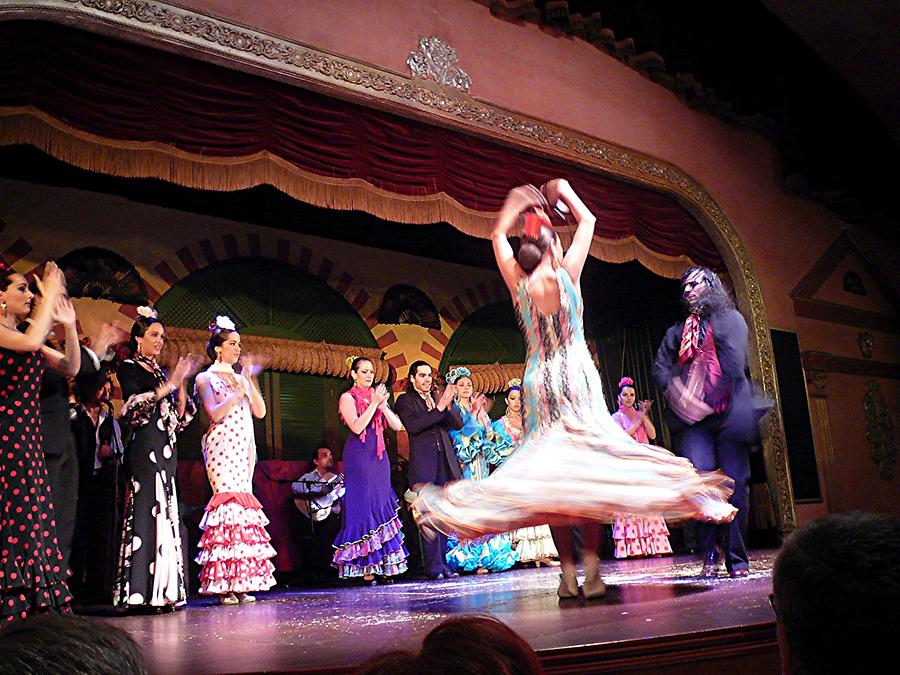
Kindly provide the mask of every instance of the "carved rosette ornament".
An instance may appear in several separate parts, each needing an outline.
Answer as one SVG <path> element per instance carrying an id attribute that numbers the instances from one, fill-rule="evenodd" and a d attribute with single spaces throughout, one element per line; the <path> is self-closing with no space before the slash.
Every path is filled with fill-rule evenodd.
<path id="1" fill-rule="evenodd" d="M 806 372 L 806 379 L 808 387 L 808 392 L 811 397 L 818 398 L 827 398 L 827 378 L 828 374 L 826 370 L 808 369 Z"/>
<path id="2" fill-rule="evenodd" d="M 865 416 L 865 426 L 867 440 L 872 459 L 878 468 L 879 477 L 885 480 L 890 480 L 894 478 L 897 453 L 897 448 L 894 442 L 892 423 L 887 404 L 876 381 L 870 380 L 866 383 L 863 404 Z"/>
<path id="3" fill-rule="evenodd" d="M 467 73 L 456 64 L 458 60 L 456 49 L 451 46 L 436 36 L 420 37 L 418 51 L 411 52 L 406 62 L 413 77 L 425 79 L 434 79 L 438 84 L 455 88 L 468 92 L 471 82 Z"/>

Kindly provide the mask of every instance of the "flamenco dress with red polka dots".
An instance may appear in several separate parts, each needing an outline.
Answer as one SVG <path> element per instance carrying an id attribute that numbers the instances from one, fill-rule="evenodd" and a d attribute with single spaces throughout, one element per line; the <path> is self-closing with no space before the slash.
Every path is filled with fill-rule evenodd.
<path id="1" fill-rule="evenodd" d="M 158 398 L 154 390 L 166 382 L 166 376 L 155 360 L 137 356 L 123 362 L 116 374 L 126 402 L 120 414 L 120 420 L 132 428 L 132 436 L 126 449 L 124 458 L 127 494 L 123 532 L 113 604 L 120 609 L 147 607 L 161 609 L 185 604 L 186 600 L 176 484 L 177 454 L 176 435 L 191 419 L 197 408 L 188 396 L 183 416 L 177 413 L 178 403 L 175 393 Z"/>
<path id="2" fill-rule="evenodd" d="M 219 422 L 213 422 L 203 440 L 203 453 L 208 476 L 214 495 L 207 506 L 200 526 L 204 531 L 199 544 L 201 551 L 195 560 L 202 566 L 200 594 L 245 593 L 270 589 L 275 583 L 271 559 L 276 554 L 265 527 L 269 522 L 258 499 L 252 494 L 252 479 L 257 459 L 253 422 L 248 397 L 244 396 Z M 251 386 L 245 376 L 233 372 L 227 364 L 216 363 L 199 377 L 205 376 L 217 405 L 230 397 L 241 379 L 248 392 Z"/>
<path id="3" fill-rule="evenodd" d="M 43 358 L 39 351 L 20 353 L 0 348 L 0 485 L 0 599 L 2 603 L 2 619 L 8 620 L 48 610 L 67 611 L 71 597 L 65 581 L 68 572 L 58 546 L 51 492 L 43 456 L 39 401 L 39 394 L 43 369 Z"/>

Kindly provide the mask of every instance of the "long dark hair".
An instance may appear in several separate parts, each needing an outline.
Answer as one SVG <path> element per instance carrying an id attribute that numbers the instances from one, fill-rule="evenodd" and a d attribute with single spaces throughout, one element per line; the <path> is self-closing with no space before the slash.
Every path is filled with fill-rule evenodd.
<path id="1" fill-rule="evenodd" d="M 12 276 L 17 273 L 0 258 L 0 277 L 3 281 L 2 286 L 0 289 L 4 291 L 8 289 L 12 282 Z"/>
<path id="2" fill-rule="evenodd" d="M 536 236 L 527 234 L 522 236 L 520 246 L 516 256 L 517 261 L 524 272 L 529 275 L 537 266 L 548 249 L 552 244 L 556 236 L 549 219 L 544 212 L 539 211 L 529 211 L 521 215 L 520 218 L 526 226 L 525 231 L 537 230 Z M 529 219 L 535 222 L 528 223 Z"/>
<path id="3" fill-rule="evenodd" d="M 689 312 L 696 308 L 702 316 L 708 316 L 722 310 L 734 308 L 734 303 L 715 272 L 709 268 L 700 266 L 694 266 L 686 270 L 681 277 L 682 288 L 689 277 L 695 274 L 700 274 L 702 278 L 707 284 L 708 290 L 693 309 L 683 298 L 684 305 Z"/>
<path id="4" fill-rule="evenodd" d="M 138 315 L 135 319 L 134 323 L 131 329 L 129 347 L 131 356 L 136 355 L 138 350 L 137 342 L 137 338 L 143 338 L 147 330 L 154 324 L 162 322 L 158 318 L 146 317 L 142 315 Z"/>

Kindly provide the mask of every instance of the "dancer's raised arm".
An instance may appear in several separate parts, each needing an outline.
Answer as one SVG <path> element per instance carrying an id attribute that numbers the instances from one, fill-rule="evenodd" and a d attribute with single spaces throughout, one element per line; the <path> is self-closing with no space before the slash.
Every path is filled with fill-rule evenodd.
<path id="1" fill-rule="evenodd" d="M 530 208 L 545 205 L 545 199 L 535 187 L 530 185 L 524 185 L 512 189 L 508 194 L 497 220 L 491 236 L 495 257 L 499 270 L 511 294 L 515 294 L 516 286 L 524 274 L 516 259 L 508 239 L 509 233 L 516 223 L 520 214 Z"/>
<path id="2" fill-rule="evenodd" d="M 568 207 L 578 225 L 571 244 L 564 255 L 562 263 L 573 282 L 577 285 L 589 252 L 594 232 L 595 217 L 575 192 L 567 180 L 563 179 L 557 179 L 548 182 L 542 189 L 551 207 L 560 199 Z"/>

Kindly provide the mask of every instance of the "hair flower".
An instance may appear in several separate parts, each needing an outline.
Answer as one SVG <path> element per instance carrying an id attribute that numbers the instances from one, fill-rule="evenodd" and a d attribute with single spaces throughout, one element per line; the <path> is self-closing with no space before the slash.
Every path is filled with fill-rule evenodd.
<path id="1" fill-rule="evenodd" d="M 446 382 L 450 384 L 454 384 L 462 377 L 471 377 L 471 373 L 469 369 L 461 366 L 453 368 L 448 372 L 445 378 Z"/>
<path id="2" fill-rule="evenodd" d="M 236 331 L 236 327 L 233 321 L 228 316 L 222 315 L 217 315 L 214 321 L 209 322 L 209 328 L 210 332 L 214 332 L 218 330 Z"/>
<path id="3" fill-rule="evenodd" d="M 158 314 L 156 310 L 150 307 L 146 306 L 139 306 L 136 311 L 138 315 L 146 319 L 151 319 L 155 320 L 158 319 Z"/>

